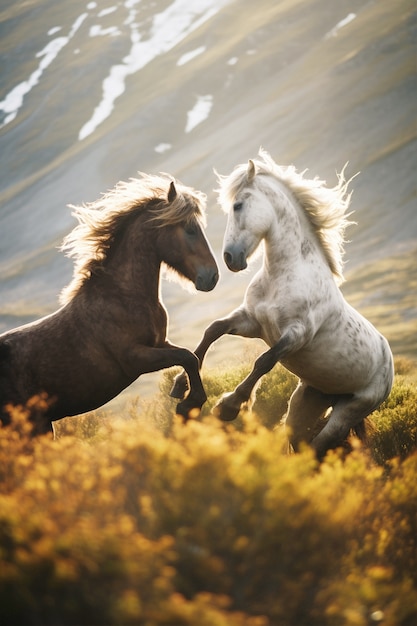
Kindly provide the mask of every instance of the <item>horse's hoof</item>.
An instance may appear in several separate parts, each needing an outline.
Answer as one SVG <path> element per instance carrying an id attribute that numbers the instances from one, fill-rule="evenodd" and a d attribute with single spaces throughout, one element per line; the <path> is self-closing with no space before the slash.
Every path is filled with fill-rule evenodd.
<path id="1" fill-rule="evenodd" d="M 186 393 L 189 389 L 189 385 L 188 380 L 186 376 L 181 374 L 174 379 L 174 383 L 172 387 L 170 392 L 170 396 L 176 399 L 183 399 Z"/>
<path id="2" fill-rule="evenodd" d="M 177 405 L 176 409 L 176 413 L 181 416 L 186 423 L 190 419 L 195 419 L 199 417 L 200 413 L 200 408 L 193 406 L 190 403 L 182 402 Z"/>
<path id="3" fill-rule="evenodd" d="M 240 406 L 238 407 L 227 404 L 227 396 L 219 401 L 212 409 L 212 414 L 218 418 L 223 421 L 232 421 L 237 418 L 240 410 Z"/>

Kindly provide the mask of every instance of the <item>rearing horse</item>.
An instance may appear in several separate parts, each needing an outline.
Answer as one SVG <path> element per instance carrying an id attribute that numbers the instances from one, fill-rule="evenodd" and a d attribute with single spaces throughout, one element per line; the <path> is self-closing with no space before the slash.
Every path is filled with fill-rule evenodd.
<path id="1" fill-rule="evenodd" d="M 171 344 L 166 340 L 167 313 L 160 299 L 160 270 L 163 263 L 204 292 L 212 290 L 218 281 L 218 268 L 203 230 L 205 223 L 205 196 L 166 176 L 153 176 L 141 174 L 141 178 L 119 183 L 95 202 L 74 208 L 79 224 L 64 240 L 63 250 L 75 259 L 74 278 L 61 295 L 62 308 L 49 316 L 0 335 L 0 417 L 6 425 L 10 420 L 10 405 L 26 405 L 30 397 L 47 393 L 48 409 L 34 417 L 34 435 L 51 431 L 51 421 L 95 409 L 113 398 L 142 374 L 177 365 L 184 367 L 190 379 L 191 394 L 177 406 L 177 412 L 187 417 L 192 408 L 200 409 L 206 398 L 199 374 L 198 360 L 189 350 Z"/>
<path id="2" fill-rule="evenodd" d="M 270 348 L 257 359 L 250 374 L 232 393 L 224 395 L 214 410 L 222 420 L 233 420 L 243 404 L 249 400 L 258 380 L 279 361 L 301 379 L 289 402 L 286 423 L 290 428 L 290 442 L 296 451 L 302 441 L 309 442 L 321 459 L 327 450 L 341 444 L 352 428 L 362 433 L 364 420 L 390 393 L 393 379 L 392 355 L 387 340 L 361 315 L 346 302 L 338 286 L 342 279 L 342 259 L 345 227 L 349 224 L 347 212 L 350 200 L 343 171 L 335 188 L 329 189 L 318 179 L 308 180 L 293 167 L 280 168 L 265 151 L 260 150 L 260 160 L 250 160 L 248 165 L 240 165 L 227 177 L 219 176 L 219 202 L 228 215 L 223 250 L 225 263 L 231 271 L 238 272 L 246 268 L 248 259 L 263 241 L 264 245 L 263 265 L 248 286 L 243 303 L 229 315 L 212 323 L 195 351 L 201 365 L 209 346 L 223 334 L 262 338 Z M 175 397 L 182 397 L 188 383 L 183 372 L 177 376 L 171 394 Z M 332 410 L 321 432 L 314 437 L 315 426 L 331 406 Z"/>

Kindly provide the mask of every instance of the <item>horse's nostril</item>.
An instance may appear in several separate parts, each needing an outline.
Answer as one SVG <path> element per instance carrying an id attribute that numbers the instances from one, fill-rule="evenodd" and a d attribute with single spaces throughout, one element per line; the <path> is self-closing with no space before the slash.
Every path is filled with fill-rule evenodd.
<path id="1" fill-rule="evenodd" d="M 228 252 L 224 252 L 224 260 L 227 266 L 231 266 L 230 265 L 232 262 L 232 255 Z"/>
<path id="2" fill-rule="evenodd" d="M 215 272 L 212 279 L 212 287 L 213 289 L 216 285 L 219 279 L 219 275 L 218 272 Z"/>

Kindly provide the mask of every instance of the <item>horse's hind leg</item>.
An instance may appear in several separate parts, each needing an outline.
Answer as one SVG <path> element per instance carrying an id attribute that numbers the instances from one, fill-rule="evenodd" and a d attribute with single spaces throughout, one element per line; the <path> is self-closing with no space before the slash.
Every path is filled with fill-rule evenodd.
<path id="1" fill-rule="evenodd" d="M 328 450 L 340 446 L 348 436 L 350 431 L 357 426 L 373 411 L 377 408 L 380 402 L 376 402 L 375 397 L 369 394 L 363 393 L 350 396 L 340 396 L 340 398 L 335 404 L 326 424 L 319 434 L 312 440 L 311 444 L 316 452 L 318 458 L 322 459 Z"/>
<path id="2" fill-rule="evenodd" d="M 320 418 L 324 415 L 328 408 L 332 406 L 335 400 L 335 396 L 322 393 L 316 389 L 300 382 L 290 399 L 287 414 L 285 420 L 285 425 L 289 430 L 289 441 L 295 451 L 298 451 L 301 442 L 309 443 L 313 440 L 315 433 L 315 428 Z"/>

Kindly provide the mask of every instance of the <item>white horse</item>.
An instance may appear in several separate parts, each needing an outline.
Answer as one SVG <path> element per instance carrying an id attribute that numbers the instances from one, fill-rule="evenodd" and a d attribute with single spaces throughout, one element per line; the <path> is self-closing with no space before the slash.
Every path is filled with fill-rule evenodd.
<path id="1" fill-rule="evenodd" d="M 246 269 L 248 260 L 263 241 L 264 245 L 263 264 L 248 286 L 243 303 L 229 315 L 212 323 L 195 351 L 201 365 L 209 346 L 223 334 L 262 338 L 270 348 L 258 357 L 250 374 L 230 394 L 225 394 L 214 409 L 222 420 L 232 420 L 237 416 L 242 405 L 250 400 L 259 379 L 273 368 L 278 361 L 299 377 L 300 381 L 290 400 L 286 420 L 293 448 L 298 451 L 301 441 L 309 442 L 321 459 L 327 450 L 341 444 L 353 428 L 360 437 L 365 433 L 364 420 L 390 394 L 393 378 L 393 358 L 388 342 L 369 322 L 346 302 L 338 286 L 343 281 L 342 260 L 345 229 L 350 223 L 347 212 L 351 196 L 342 170 L 335 188 L 326 188 L 324 181 L 307 179 L 293 167 L 279 167 L 262 148 L 259 153 L 260 158 L 236 167 L 229 176 L 219 176 L 219 202 L 228 215 L 223 248 L 224 260 L 230 271 L 237 272 Z M 187 388 L 187 378 L 184 372 L 177 376 L 171 394 L 175 397 L 183 397 Z M 331 412 L 319 434 L 314 435 L 317 423 L 332 408 Z"/>

